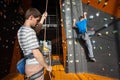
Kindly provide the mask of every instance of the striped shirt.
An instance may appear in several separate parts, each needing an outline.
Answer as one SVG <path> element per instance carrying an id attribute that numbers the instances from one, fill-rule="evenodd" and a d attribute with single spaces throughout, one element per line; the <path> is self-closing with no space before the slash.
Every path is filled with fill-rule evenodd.
<path id="1" fill-rule="evenodd" d="M 32 50 L 40 47 L 39 43 L 37 39 L 36 33 L 32 28 L 23 26 L 19 28 L 21 29 L 18 30 L 18 35 L 17 33 L 18 39 L 18 41 L 21 48 L 24 54 L 24 55 L 28 55 L 33 52 L 32 51 Z M 34 60 L 36 63 L 35 57 L 33 61 L 32 59 L 32 63 Z M 27 61 L 27 60 L 26 59 L 26 61 Z M 29 63 L 29 62 L 28 61 L 28 63 Z"/>

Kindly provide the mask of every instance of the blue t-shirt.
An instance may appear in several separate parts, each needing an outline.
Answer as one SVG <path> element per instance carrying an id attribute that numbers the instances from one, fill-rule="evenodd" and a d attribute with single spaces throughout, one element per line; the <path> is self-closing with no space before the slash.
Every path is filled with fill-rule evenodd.
<path id="1" fill-rule="evenodd" d="M 84 33 L 86 32 L 87 24 L 87 19 L 82 19 L 84 20 L 81 20 L 77 22 L 75 23 L 77 24 L 75 24 L 78 29 L 79 33 L 83 34 Z"/>

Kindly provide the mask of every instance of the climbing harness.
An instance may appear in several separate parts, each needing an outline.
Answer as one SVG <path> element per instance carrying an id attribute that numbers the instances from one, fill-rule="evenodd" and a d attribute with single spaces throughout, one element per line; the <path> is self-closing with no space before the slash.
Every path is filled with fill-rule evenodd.
<path id="1" fill-rule="evenodd" d="M 20 72 L 18 73 L 25 74 L 25 67 L 26 59 L 33 59 L 34 58 L 33 53 L 29 53 L 31 54 L 27 55 L 19 61 L 18 60 L 17 66 L 17 70 Z M 33 80 L 43 75 L 44 73 L 44 68 L 42 69 L 36 73 L 32 75 L 29 77 L 24 77 L 30 80 Z"/>
<path id="2" fill-rule="evenodd" d="M 29 77 L 24 78 L 30 80 L 35 80 L 37 78 L 42 77 L 40 76 L 44 75 L 44 68 L 41 69 L 41 70 L 34 74 Z"/>

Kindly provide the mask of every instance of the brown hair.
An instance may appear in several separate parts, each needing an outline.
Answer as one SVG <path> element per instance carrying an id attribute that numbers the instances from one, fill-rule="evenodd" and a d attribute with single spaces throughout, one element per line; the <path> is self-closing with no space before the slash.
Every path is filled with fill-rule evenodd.
<path id="1" fill-rule="evenodd" d="M 26 11 L 25 15 L 25 19 L 27 19 L 32 15 L 36 18 L 41 16 L 41 13 L 35 8 L 30 8 Z"/>
<path id="2" fill-rule="evenodd" d="M 80 16 L 79 19 L 85 18 L 84 17 L 84 16 Z"/>

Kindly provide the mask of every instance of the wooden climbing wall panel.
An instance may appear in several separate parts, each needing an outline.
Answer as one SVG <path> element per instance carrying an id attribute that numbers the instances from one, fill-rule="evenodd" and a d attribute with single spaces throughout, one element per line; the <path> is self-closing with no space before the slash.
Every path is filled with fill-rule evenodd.
<path id="1" fill-rule="evenodd" d="M 119 18 L 120 18 L 120 0 L 82 0 L 83 3 L 89 4 L 89 5 L 94 7 L 100 10 L 115 16 Z M 97 2 L 100 1 L 102 2 Z"/>

